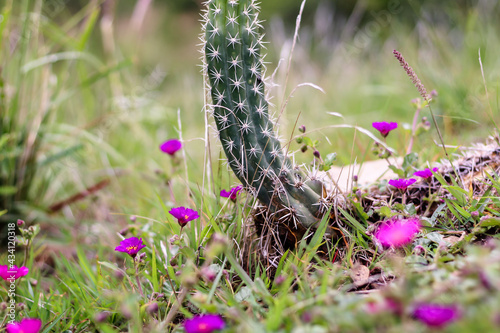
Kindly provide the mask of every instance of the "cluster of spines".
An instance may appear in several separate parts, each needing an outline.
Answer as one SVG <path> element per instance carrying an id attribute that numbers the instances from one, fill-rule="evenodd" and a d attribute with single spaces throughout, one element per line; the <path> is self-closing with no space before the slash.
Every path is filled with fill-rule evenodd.
<path id="1" fill-rule="evenodd" d="M 280 142 L 275 136 L 273 123 L 268 114 L 269 105 L 265 95 L 263 75 L 265 67 L 260 53 L 263 47 L 262 35 L 258 33 L 262 26 L 258 18 L 259 6 L 255 0 L 210 0 L 205 3 L 203 47 L 204 55 L 204 73 L 208 80 L 209 91 L 212 101 L 211 109 L 213 113 L 219 136 L 230 166 L 240 180 L 246 187 L 255 189 L 258 199 L 270 207 L 277 201 L 294 212 L 299 220 L 307 225 L 316 221 L 315 216 L 318 212 L 320 195 L 311 189 L 304 181 L 305 177 L 294 170 L 289 159 L 283 154 Z"/>

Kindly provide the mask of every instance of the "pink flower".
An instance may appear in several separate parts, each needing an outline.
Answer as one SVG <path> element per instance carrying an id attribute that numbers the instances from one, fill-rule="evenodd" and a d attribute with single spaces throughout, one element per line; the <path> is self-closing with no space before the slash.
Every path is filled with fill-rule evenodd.
<path id="1" fill-rule="evenodd" d="M 182 144 L 179 140 L 175 139 L 171 139 L 167 141 L 166 141 L 160 145 L 160 150 L 172 156 L 179 150 L 182 148 Z"/>
<path id="2" fill-rule="evenodd" d="M 438 168 L 433 168 L 432 171 L 428 168 L 425 169 L 420 171 L 415 172 L 413 175 L 416 176 L 423 178 L 429 178 L 433 176 L 433 173 L 431 172 L 437 172 L 438 170 Z"/>
<path id="3" fill-rule="evenodd" d="M 427 303 L 427 304 L 418 304 L 413 312 L 413 316 L 418 320 L 430 327 L 439 328 L 444 326 L 460 318 L 460 313 L 456 305 L 447 305 Z"/>
<path id="4" fill-rule="evenodd" d="M 207 315 L 196 316 L 191 319 L 186 320 L 184 323 L 184 327 L 187 333 L 210 333 L 214 331 L 223 329 L 226 325 L 220 315 L 215 315 L 209 314 Z"/>
<path id="5" fill-rule="evenodd" d="M 40 330 L 42 325 L 42 321 L 39 319 L 34 319 L 26 318 L 19 321 L 21 322 L 16 322 L 12 324 L 7 324 L 6 328 L 6 332 L 9 333 L 38 333 Z"/>
<path id="6" fill-rule="evenodd" d="M 416 179 L 411 178 L 409 179 L 401 179 L 389 180 L 388 184 L 401 190 L 404 191 L 411 185 L 416 182 Z"/>
<path id="7" fill-rule="evenodd" d="M 1 276 L 4 280 L 8 280 L 11 281 L 27 275 L 29 271 L 29 270 L 26 266 L 19 267 L 13 264 L 9 270 L 9 265 L 0 265 L 0 278 Z"/>
<path id="8" fill-rule="evenodd" d="M 383 246 L 388 247 L 392 246 L 396 247 L 400 247 L 405 245 L 411 242 L 416 234 L 420 231 L 420 222 L 417 217 L 412 219 L 394 220 L 390 220 L 382 224 L 378 229 L 374 235 L 375 237 Z"/>
<path id="9" fill-rule="evenodd" d="M 199 218 L 199 216 L 198 212 L 188 208 L 182 207 L 178 207 L 170 210 L 169 213 L 175 217 L 178 221 L 178 222 L 182 229 L 189 221 Z"/>
<path id="10" fill-rule="evenodd" d="M 398 126 L 399 125 L 395 122 L 387 123 L 389 122 L 373 122 L 372 125 L 375 129 L 379 131 L 380 133 L 384 138 L 388 136 L 389 132 L 397 128 Z"/>
<path id="11" fill-rule="evenodd" d="M 220 191 L 220 196 L 222 197 L 229 198 L 233 201 L 237 201 L 236 200 L 238 192 L 242 189 L 242 185 L 238 185 L 238 186 L 232 188 L 228 191 L 224 190 L 224 189 Z"/>
<path id="12" fill-rule="evenodd" d="M 139 239 L 136 237 L 131 237 L 121 241 L 119 246 L 116 247 L 115 250 L 116 251 L 127 253 L 129 255 L 134 258 L 137 254 L 142 248 L 146 247 L 147 246 L 143 244 L 142 239 L 143 238 Z"/>

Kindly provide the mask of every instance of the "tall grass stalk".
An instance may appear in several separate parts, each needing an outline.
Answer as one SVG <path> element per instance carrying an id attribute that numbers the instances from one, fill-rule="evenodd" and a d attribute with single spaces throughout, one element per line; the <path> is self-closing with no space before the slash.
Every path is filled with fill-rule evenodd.
<path id="1" fill-rule="evenodd" d="M 454 171 L 457 181 L 461 183 L 461 180 L 454 166 L 448 153 L 439 127 L 431 107 L 430 105 L 431 99 L 425 87 L 420 80 L 414 70 L 410 67 L 408 63 L 404 58 L 401 53 L 394 49 L 393 53 L 396 58 L 400 63 L 403 68 L 417 89 L 424 100 L 427 104 L 434 124 L 436 128 L 439 139 L 440 139 L 443 150 L 450 164 Z"/>

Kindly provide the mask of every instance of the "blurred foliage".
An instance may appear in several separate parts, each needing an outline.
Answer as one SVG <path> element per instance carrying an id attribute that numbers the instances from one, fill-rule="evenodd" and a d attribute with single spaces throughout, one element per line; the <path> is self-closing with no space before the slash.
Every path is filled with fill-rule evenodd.
<path id="1" fill-rule="evenodd" d="M 326 10 L 335 19 L 345 20 L 351 16 L 355 10 L 363 11 L 360 21 L 361 25 L 371 21 L 373 15 L 385 11 L 397 11 L 398 19 L 408 25 L 413 26 L 418 23 L 422 13 L 426 14 L 430 20 L 439 24 L 455 25 L 461 23 L 457 18 L 457 14 L 463 16 L 478 6 L 489 7 L 489 10 L 500 11 L 498 3 L 493 1 L 449 0 L 443 0 L 438 2 L 431 0 L 371 0 L 349 1 L 321 0 L 308 0 L 304 9 L 303 22 L 307 24 L 314 24 L 315 11 Z M 266 0 L 261 2 L 261 18 L 268 20 L 275 16 L 279 16 L 292 28 L 295 24 L 295 20 L 303 0 Z M 174 12 L 198 12 L 202 7 L 202 0 L 178 0 L 168 2 L 167 7 Z M 157 0 L 156 3 L 164 3 L 160 0 Z"/>

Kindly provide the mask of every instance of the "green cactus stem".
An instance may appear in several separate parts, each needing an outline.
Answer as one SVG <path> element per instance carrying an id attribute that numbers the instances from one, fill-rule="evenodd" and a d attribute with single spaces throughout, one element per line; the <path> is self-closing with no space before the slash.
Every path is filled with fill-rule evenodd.
<path id="1" fill-rule="evenodd" d="M 264 64 L 261 57 L 262 41 L 263 36 L 258 31 L 262 27 L 258 17 L 258 6 L 255 0 L 208 0 L 206 4 L 204 31 L 205 73 L 208 78 L 209 93 L 213 102 L 211 106 L 222 145 L 230 166 L 238 178 L 247 189 L 254 192 L 259 200 L 273 212 L 290 210 L 287 214 L 307 228 L 314 225 L 319 219 L 321 214 L 322 186 L 315 181 L 308 178 L 292 164 L 289 158 L 284 153 L 281 145 L 274 132 L 274 125 L 269 116 L 263 77 Z"/>

